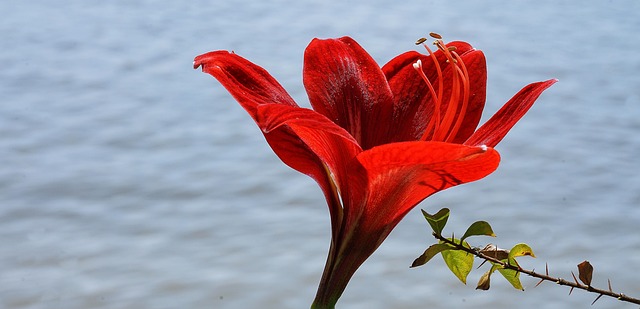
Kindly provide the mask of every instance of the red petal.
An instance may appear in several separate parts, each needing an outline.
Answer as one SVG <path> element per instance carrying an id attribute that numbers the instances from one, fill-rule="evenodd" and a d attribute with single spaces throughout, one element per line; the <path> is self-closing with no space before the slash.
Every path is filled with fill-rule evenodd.
<path id="1" fill-rule="evenodd" d="M 494 115 L 471 136 L 463 143 L 467 145 L 484 145 L 493 147 L 499 143 L 509 131 L 524 115 L 534 103 L 541 93 L 555 83 L 558 79 L 552 79 L 546 81 L 529 84 L 522 89 L 513 97 Z"/>
<path id="2" fill-rule="evenodd" d="M 370 55 L 350 37 L 344 37 L 339 39 L 313 40 L 306 49 L 304 59 L 304 84 L 313 108 L 347 130 L 359 143 L 364 150 L 386 142 L 391 123 L 392 109 L 392 95 L 382 71 Z"/>
<path id="3" fill-rule="evenodd" d="M 419 59 L 424 63 L 431 65 L 432 61 L 426 56 L 414 51 L 410 51 L 394 58 L 386 64 L 382 68 L 388 80 L 388 83 L 394 96 L 394 113 L 392 119 L 395 129 L 395 134 L 389 139 L 393 142 L 417 140 L 422 136 L 428 122 L 430 116 L 433 112 L 433 106 L 431 94 L 428 89 L 427 85 L 413 68 L 413 64 Z"/>
<path id="4" fill-rule="evenodd" d="M 340 193 L 348 193 L 347 174 L 346 169 L 350 163 L 361 150 L 357 143 L 346 131 L 315 111 L 301 108 L 273 104 L 258 106 L 256 120 L 263 131 L 268 142 L 274 151 L 283 162 L 294 169 L 310 176 L 318 182 L 324 193 L 330 208 L 333 236 L 335 242 L 342 218 L 342 204 L 339 198 L 336 184 L 340 189 Z"/>
<path id="5" fill-rule="evenodd" d="M 461 56 L 469 74 L 470 94 L 468 105 L 462 124 L 452 142 L 455 143 L 461 143 L 471 136 L 476 129 L 480 121 L 486 100 L 487 70 L 485 57 L 482 51 L 478 50 L 473 50 Z"/>
<path id="6" fill-rule="evenodd" d="M 438 142 L 404 142 L 379 146 L 359 154 L 357 158 L 368 174 L 368 199 L 360 205 L 365 209 L 362 219 L 379 228 L 389 225 L 393 226 L 410 210 L 421 201 L 432 194 L 450 187 L 480 179 L 492 173 L 498 166 L 500 160 L 498 152 L 491 148 L 473 147 L 457 144 Z"/>
<path id="7" fill-rule="evenodd" d="M 284 89 L 266 70 L 235 54 L 224 51 L 214 51 L 196 57 L 194 61 L 194 68 L 202 67 L 203 71 L 210 74 L 218 80 L 255 120 L 256 107 L 265 104 L 282 104 L 292 106 L 298 106 L 295 102 Z"/>
<path id="8" fill-rule="evenodd" d="M 281 105 L 264 105 L 258 107 L 257 122 L 267 137 L 271 137 L 286 132 L 291 134 L 282 137 L 291 141 L 302 142 L 305 147 L 283 147 L 279 145 L 274 145 L 279 149 L 277 153 L 286 164 L 293 163 L 299 158 L 306 158 L 310 156 L 317 157 L 337 176 L 344 175 L 343 170 L 349 160 L 353 159 L 356 155 L 362 151 L 356 141 L 343 129 L 322 115 L 312 110 Z"/>

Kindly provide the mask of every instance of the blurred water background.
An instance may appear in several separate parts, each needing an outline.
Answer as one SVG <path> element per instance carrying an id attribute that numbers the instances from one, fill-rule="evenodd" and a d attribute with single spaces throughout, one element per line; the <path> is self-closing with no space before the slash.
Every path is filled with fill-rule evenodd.
<path id="1" fill-rule="evenodd" d="M 444 206 L 453 209 L 448 231 L 460 233 L 474 220 L 489 220 L 499 238 L 476 240 L 476 246 L 491 241 L 505 248 L 524 241 L 533 247 L 538 259 L 521 259 L 523 266 L 541 270 L 547 262 L 552 275 L 568 278 L 575 265 L 587 258 L 595 267 L 594 285 L 606 288 L 609 277 L 615 290 L 640 297 L 640 162 L 640 39 L 640 1 L 510 1 L 283 1 L 16 1 L 0 1 L 0 64 L 0 308 L 20 309 L 139 308 L 308 308 L 315 294 L 329 243 L 329 217 L 321 192 L 312 180 L 286 167 L 274 155 L 249 117 L 213 78 L 191 68 L 193 56 L 212 50 L 231 49 L 269 70 L 302 105 L 308 106 L 301 78 L 303 50 L 312 38 L 351 35 L 382 64 L 403 51 L 415 49 L 414 40 L 434 30 L 449 40 L 467 40 L 486 53 L 489 71 L 487 118 L 526 83 L 555 77 L 559 79 L 499 146 L 503 161 L 498 171 L 482 181 L 441 192 L 412 211 L 354 277 L 339 304 L 341 308 L 586 308 L 596 296 L 546 283 L 534 289 L 536 280 L 524 277 L 525 292 L 516 291 L 496 276 L 491 291 L 483 292 L 473 289 L 483 270 L 473 271 L 465 287 L 448 271 L 440 258 L 416 270 L 407 267 L 433 240 L 418 208 L 434 211 Z M 593 308 L 633 308 L 604 297 Z"/>

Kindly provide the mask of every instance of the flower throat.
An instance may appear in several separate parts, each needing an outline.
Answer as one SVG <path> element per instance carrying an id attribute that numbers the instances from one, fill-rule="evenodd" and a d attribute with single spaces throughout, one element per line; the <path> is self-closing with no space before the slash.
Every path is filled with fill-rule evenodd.
<path id="1" fill-rule="evenodd" d="M 427 85 L 433 99 L 434 105 L 434 112 L 420 140 L 452 142 L 455 138 L 460 128 L 467 110 L 470 93 L 470 82 L 468 72 L 466 67 L 460 56 L 456 51 L 456 46 L 447 47 L 439 34 L 430 32 L 430 36 L 435 39 L 433 44 L 446 56 L 446 62 L 452 66 L 451 75 L 452 73 L 451 85 L 444 85 L 444 78 L 443 71 L 435 54 L 426 43 L 427 38 L 422 38 L 417 41 L 415 45 L 423 45 L 426 49 L 435 66 L 437 72 L 438 88 L 437 92 L 422 68 L 422 62 L 419 58 L 412 66 L 418 73 Z M 451 88 L 451 94 L 448 101 L 444 102 L 443 94 L 445 86 Z M 442 115 L 442 106 L 446 103 L 446 109 Z"/>

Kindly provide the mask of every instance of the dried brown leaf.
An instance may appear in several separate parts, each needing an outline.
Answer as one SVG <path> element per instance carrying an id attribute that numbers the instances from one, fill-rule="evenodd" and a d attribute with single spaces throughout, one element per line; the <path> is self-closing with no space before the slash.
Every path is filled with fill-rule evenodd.
<path id="1" fill-rule="evenodd" d="M 593 266 L 587 261 L 583 261 L 583 262 L 577 265 L 579 272 L 579 278 L 582 282 L 588 286 L 592 285 L 591 284 L 593 271 Z"/>

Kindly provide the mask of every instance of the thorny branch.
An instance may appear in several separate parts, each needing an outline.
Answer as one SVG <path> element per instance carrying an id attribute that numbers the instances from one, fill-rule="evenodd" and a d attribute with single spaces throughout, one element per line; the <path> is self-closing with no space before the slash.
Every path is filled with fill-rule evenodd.
<path id="1" fill-rule="evenodd" d="M 573 282 L 560 278 L 550 276 L 547 268 L 545 274 L 537 273 L 531 270 L 524 269 L 518 266 L 509 264 L 495 258 L 482 253 L 478 249 L 472 248 L 468 248 L 445 237 L 436 233 L 432 233 L 434 237 L 439 240 L 453 246 L 457 249 L 467 252 L 479 258 L 499 265 L 507 269 L 509 269 L 540 279 L 536 286 L 545 281 L 555 282 L 556 284 L 571 287 L 569 294 L 575 289 L 579 289 L 599 294 L 597 298 L 591 303 L 593 304 L 604 295 L 623 301 L 640 305 L 640 299 L 630 297 L 622 293 L 617 293 L 612 290 L 610 280 L 608 290 L 596 288 L 592 286 L 579 283 L 572 271 L 573 278 L 575 282 Z"/>

